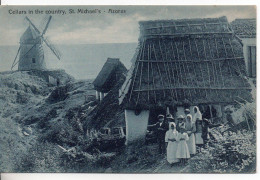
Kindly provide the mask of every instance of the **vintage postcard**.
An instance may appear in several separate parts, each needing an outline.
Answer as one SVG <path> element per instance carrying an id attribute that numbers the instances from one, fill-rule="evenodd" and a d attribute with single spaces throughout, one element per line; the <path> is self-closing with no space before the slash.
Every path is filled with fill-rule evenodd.
<path id="1" fill-rule="evenodd" d="M 0 6 L 0 172 L 59 173 L 256 173 L 256 6 L 236 6 L 231 6 Z"/>

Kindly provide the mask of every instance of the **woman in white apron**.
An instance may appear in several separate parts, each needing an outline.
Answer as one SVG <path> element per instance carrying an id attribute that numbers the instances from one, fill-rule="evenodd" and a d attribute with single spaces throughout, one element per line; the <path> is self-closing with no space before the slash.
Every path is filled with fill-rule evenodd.
<path id="1" fill-rule="evenodd" d="M 167 160 L 172 166 L 175 162 L 176 163 L 180 161 L 176 158 L 176 153 L 178 145 L 177 139 L 178 133 L 176 130 L 176 126 L 174 122 L 170 122 L 169 125 L 169 129 L 166 133 L 165 138 L 165 142 L 168 143 L 167 146 Z"/>
<path id="2" fill-rule="evenodd" d="M 180 126 L 180 133 L 179 131 L 177 139 L 178 143 L 178 147 L 177 149 L 176 156 L 179 160 L 180 159 L 181 166 L 182 165 L 186 164 L 187 161 L 190 157 L 190 155 L 188 147 L 187 142 L 189 139 L 188 134 L 184 131 L 186 131 L 185 129 L 185 125 L 184 122 L 182 126 Z"/>
<path id="3" fill-rule="evenodd" d="M 195 123 L 197 119 L 202 120 L 202 115 L 198 107 L 196 105 L 193 109 L 193 123 Z"/>

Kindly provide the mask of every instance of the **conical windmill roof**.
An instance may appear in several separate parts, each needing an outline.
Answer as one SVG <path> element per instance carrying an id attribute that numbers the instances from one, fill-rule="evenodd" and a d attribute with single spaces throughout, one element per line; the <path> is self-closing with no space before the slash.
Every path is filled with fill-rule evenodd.
<path id="1" fill-rule="evenodd" d="M 32 40 L 35 40 L 39 35 L 30 25 L 23 34 L 20 39 L 20 42 L 24 43 Z"/>

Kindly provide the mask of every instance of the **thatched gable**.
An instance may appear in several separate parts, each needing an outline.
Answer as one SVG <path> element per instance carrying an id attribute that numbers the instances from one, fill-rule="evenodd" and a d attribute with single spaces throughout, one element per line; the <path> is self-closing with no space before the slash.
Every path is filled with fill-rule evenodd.
<path id="1" fill-rule="evenodd" d="M 256 19 L 235 19 L 235 20 L 231 22 L 232 30 L 233 28 L 234 32 L 238 37 L 243 38 L 256 38 Z"/>
<path id="2" fill-rule="evenodd" d="M 241 43 L 236 38 L 225 16 L 220 18 L 203 19 L 164 20 L 156 21 L 144 21 L 139 23 L 141 32 L 139 40 L 139 45 L 131 68 L 125 82 L 121 88 L 120 93 L 120 103 L 124 102 L 127 108 L 134 108 L 137 106 L 145 108 L 158 104 L 177 103 L 188 103 L 196 105 L 202 103 L 228 103 L 233 102 L 238 96 L 246 99 L 251 98 L 249 94 L 250 90 L 249 85 L 245 77 L 246 73 Z"/>
<path id="3" fill-rule="evenodd" d="M 96 78 L 93 83 L 95 89 L 101 92 L 106 93 L 111 90 L 111 88 L 115 86 L 122 75 L 124 75 L 127 71 L 126 67 L 120 62 L 119 58 L 108 58 L 105 64 L 104 65 Z"/>

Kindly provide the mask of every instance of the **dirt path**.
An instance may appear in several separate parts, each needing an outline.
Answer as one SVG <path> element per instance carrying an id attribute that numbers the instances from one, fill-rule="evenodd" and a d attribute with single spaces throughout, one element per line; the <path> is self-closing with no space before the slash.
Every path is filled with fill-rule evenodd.
<path id="1" fill-rule="evenodd" d="M 172 166 L 167 162 L 166 157 L 163 159 L 162 159 L 158 166 L 154 169 L 151 170 L 153 174 L 154 173 L 182 173 L 187 171 L 188 167 L 187 165 L 185 166 L 181 166 L 178 164 L 177 164 L 173 166 Z"/>
<path id="2" fill-rule="evenodd" d="M 181 173 L 188 172 L 189 167 L 188 166 L 188 165 L 185 166 L 177 164 L 173 166 L 172 166 L 167 162 L 166 155 L 162 157 L 157 157 L 159 158 L 158 162 L 154 164 L 152 168 L 147 168 L 146 170 L 142 169 L 142 168 L 137 171 L 143 173 Z M 152 152 L 157 152 L 157 148 L 158 148 L 156 144 L 152 144 L 154 145 L 150 145 Z"/>

